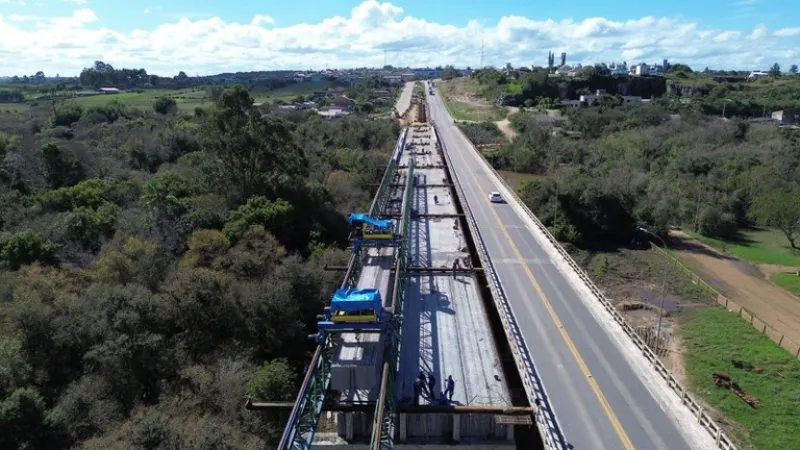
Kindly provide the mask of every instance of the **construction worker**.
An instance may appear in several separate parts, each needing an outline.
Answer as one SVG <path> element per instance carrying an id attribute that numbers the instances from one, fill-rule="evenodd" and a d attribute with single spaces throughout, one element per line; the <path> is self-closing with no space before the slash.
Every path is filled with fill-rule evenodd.
<path id="1" fill-rule="evenodd" d="M 414 398 L 413 402 L 414 406 L 419 406 L 420 404 L 420 397 L 422 393 L 423 387 L 423 383 L 418 378 L 414 383 Z"/>
<path id="2" fill-rule="evenodd" d="M 454 393 L 454 381 L 452 377 L 452 375 L 449 375 L 446 381 L 446 386 L 445 393 L 447 396 L 449 401 L 452 401 L 452 397 Z"/>
<path id="3" fill-rule="evenodd" d="M 436 392 L 435 388 L 436 384 L 436 380 L 433 374 L 432 373 L 428 375 L 428 390 L 431 403 L 434 403 L 436 399 Z"/>
<path id="4" fill-rule="evenodd" d="M 423 372 L 421 370 L 418 375 L 418 377 L 417 381 L 420 385 L 421 389 L 420 391 L 422 395 L 423 392 L 428 398 L 430 395 L 427 391 L 427 387 L 426 378 Z"/>
<path id="5" fill-rule="evenodd" d="M 459 260 L 460 259 L 456 258 L 453 263 L 452 270 L 453 278 L 456 278 L 457 270 L 459 267 Z"/>

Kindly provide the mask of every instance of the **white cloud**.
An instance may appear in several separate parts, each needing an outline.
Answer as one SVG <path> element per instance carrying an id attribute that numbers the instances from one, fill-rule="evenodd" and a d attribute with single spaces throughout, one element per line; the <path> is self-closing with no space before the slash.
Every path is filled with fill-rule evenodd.
<path id="1" fill-rule="evenodd" d="M 11 14 L 8 16 L 8 20 L 14 22 L 24 22 L 39 21 L 43 19 L 39 16 L 29 15 Z"/>
<path id="2" fill-rule="evenodd" d="M 795 37 L 800 36 L 800 27 L 796 28 L 784 28 L 780 29 L 775 32 L 775 36 L 784 37 Z"/>
<path id="3" fill-rule="evenodd" d="M 748 40 L 758 40 L 762 39 L 767 36 L 768 32 L 767 27 L 762 24 L 758 24 L 753 30 L 747 37 Z"/>
<path id="4" fill-rule="evenodd" d="M 510 62 L 516 65 L 546 64 L 547 51 L 568 52 L 568 62 L 589 64 L 602 61 L 656 62 L 664 58 L 698 67 L 756 69 L 775 61 L 787 66 L 796 63 L 799 29 L 783 29 L 771 32 L 761 24 L 750 31 L 710 27 L 695 21 L 666 17 L 649 17 L 620 21 L 597 17 L 581 20 L 535 20 L 518 16 L 505 16 L 490 25 L 472 21 L 460 27 L 405 15 L 403 9 L 390 3 L 368 0 L 357 6 L 345 17 L 335 16 L 314 24 L 304 23 L 280 27 L 267 15 L 257 15 L 244 23 L 228 22 L 219 17 L 204 17 L 184 13 L 154 28 L 123 32 L 107 28 L 91 9 L 79 9 L 69 17 L 21 20 L 24 16 L 0 15 L 0 70 L 9 74 L 43 71 L 47 73 L 76 73 L 96 60 L 103 60 L 117 67 L 144 67 L 150 72 L 168 75 L 183 70 L 189 73 L 217 73 L 226 71 L 368 66 L 382 66 L 386 50 L 389 64 L 414 66 L 439 65 L 476 66 L 480 59 L 481 39 L 484 43 L 485 63 L 498 66 Z"/>
<path id="5" fill-rule="evenodd" d="M 251 20 L 251 25 L 259 26 L 266 25 L 273 25 L 275 24 L 275 20 L 271 17 L 258 14 L 253 18 L 252 22 Z"/>

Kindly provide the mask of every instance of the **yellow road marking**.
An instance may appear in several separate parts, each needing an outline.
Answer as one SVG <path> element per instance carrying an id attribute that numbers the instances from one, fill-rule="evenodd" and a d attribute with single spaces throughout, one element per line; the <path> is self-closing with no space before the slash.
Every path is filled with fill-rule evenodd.
<path id="1" fill-rule="evenodd" d="M 516 254 L 529 279 L 542 301 L 552 319 L 558 328 L 568 348 L 574 357 L 601 405 L 626 450 L 629 450 L 634 448 L 629 438 L 625 432 L 619 420 L 611 408 L 609 404 L 589 370 L 587 366 L 543 291 L 524 258 L 521 252 L 512 239 L 502 222 L 499 216 L 488 199 L 484 198 L 507 240 Z M 472 171 L 468 171 L 476 186 L 483 187 Z M 459 156 L 465 166 L 470 167 L 463 155 L 459 152 Z"/>

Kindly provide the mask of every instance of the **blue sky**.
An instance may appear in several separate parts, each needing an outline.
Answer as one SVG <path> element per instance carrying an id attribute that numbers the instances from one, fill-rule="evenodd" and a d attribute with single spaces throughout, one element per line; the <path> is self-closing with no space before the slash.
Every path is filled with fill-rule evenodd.
<path id="1" fill-rule="evenodd" d="M 452 0 L 340 1 L 334 0 L 276 1 L 146 0 L 142 3 L 101 0 L 0 0 L 0 70 L 23 70 L 30 65 L 66 72 L 78 70 L 96 58 L 122 65 L 152 67 L 162 71 L 191 70 L 205 73 L 221 69 L 343 67 L 382 64 L 384 49 L 403 49 L 391 63 L 415 65 L 477 65 L 481 40 L 485 40 L 487 65 L 541 63 L 549 50 L 569 52 L 569 64 L 605 61 L 654 62 L 664 58 L 701 66 L 758 69 L 778 62 L 785 66 L 800 62 L 800 0 L 679 0 L 669 1 L 617 0 L 610 2 L 579 0 L 548 2 L 529 0 L 458 1 Z M 252 21 L 256 15 L 267 16 L 274 20 Z M 339 16 L 341 21 L 326 20 Z"/>
<path id="2" fill-rule="evenodd" d="M 601 17 L 613 20 L 625 20 L 649 16 L 683 17 L 697 20 L 709 26 L 740 30 L 749 29 L 760 23 L 776 28 L 798 26 L 800 22 L 800 2 L 789 0 L 687 0 L 661 1 L 627 0 L 600 1 L 580 0 L 545 2 L 538 0 L 501 0 L 479 1 L 435 0 L 395 0 L 393 4 L 402 8 L 407 15 L 426 19 L 434 22 L 462 25 L 473 19 L 488 23 L 495 22 L 503 16 L 519 15 L 538 20 Z M 164 22 L 183 16 L 190 18 L 218 16 L 228 21 L 248 22 L 256 14 L 267 15 L 275 19 L 278 26 L 285 26 L 300 23 L 315 23 L 333 16 L 347 16 L 358 1 L 324 0 L 304 0 L 302 8 L 297 8 L 295 2 L 277 1 L 245 1 L 225 2 L 209 0 L 185 0 L 130 2 L 120 2 L 112 0 L 94 0 L 81 5 L 92 8 L 108 26 L 122 30 L 154 27 Z M 76 3 L 68 0 L 54 0 L 39 3 L 27 2 L 27 7 L 3 4 L 3 9 L 22 14 L 33 5 L 38 9 L 46 9 L 51 15 L 67 15 L 75 9 Z M 151 13 L 145 14 L 144 9 L 149 9 Z"/>

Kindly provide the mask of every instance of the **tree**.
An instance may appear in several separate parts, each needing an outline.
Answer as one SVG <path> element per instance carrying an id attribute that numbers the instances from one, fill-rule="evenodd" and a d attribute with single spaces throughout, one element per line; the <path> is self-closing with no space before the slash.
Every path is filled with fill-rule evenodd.
<path id="1" fill-rule="evenodd" d="M 691 73 L 694 71 L 688 66 L 689 65 L 677 63 L 679 64 L 675 64 L 671 65 L 667 71 L 668 73 L 683 72 L 687 73 Z"/>
<path id="2" fill-rule="evenodd" d="M 64 446 L 65 442 L 60 437 L 62 428 L 56 423 L 47 417 L 44 399 L 37 391 L 31 388 L 23 388 L 14 391 L 0 403 L 0 427 L 3 431 L 0 435 L 0 448 L 52 448 Z"/>
<path id="3" fill-rule="evenodd" d="M 777 62 L 772 65 L 772 66 L 769 71 L 769 75 L 775 77 L 777 77 L 781 75 L 781 70 L 780 66 Z"/>
<path id="4" fill-rule="evenodd" d="M 48 143 L 43 146 L 40 151 L 40 155 L 43 165 L 43 173 L 51 188 L 59 188 L 63 186 L 71 186 L 79 182 L 83 179 L 85 172 L 82 165 L 79 161 L 63 150 L 55 143 Z"/>
<path id="5" fill-rule="evenodd" d="M 788 188 L 775 187 L 764 191 L 756 197 L 751 207 L 751 214 L 760 225 L 776 228 L 783 233 L 793 249 L 800 249 L 797 244 L 797 234 L 800 229 L 800 187 L 793 186 Z"/>
<path id="6" fill-rule="evenodd" d="M 790 67 L 789 72 L 793 74 L 797 74 L 798 72 L 798 65 L 796 64 L 792 64 Z"/>
<path id="7" fill-rule="evenodd" d="M 153 104 L 153 108 L 155 112 L 162 114 L 174 114 L 177 110 L 177 104 L 174 98 L 168 97 L 158 97 Z"/>
<path id="8" fill-rule="evenodd" d="M 266 363 L 250 382 L 248 388 L 248 394 L 259 400 L 279 401 L 291 399 L 294 395 L 294 391 L 295 375 L 285 359 L 278 359 Z"/>
<path id="9" fill-rule="evenodd" d="M 279 191 L 281 186 L 285 187 L 292 184 L 296 177 L 304 175 L 307 171 L 307 164 L 303 152 L 296 146 L 289 124 L 279 117 L 270 115 L 264 116 L 253 104 L 254 100 L 243 86 L 237 85 L 231 89 L 225 90 L 220 97 L 216 111 L 205 121 L 201 136 L 201 141 L 205 149 L 212 151 L 221 162 L 225 175 L 243 199 L 256 194 L 267 194 L 272 197 Z"/>

